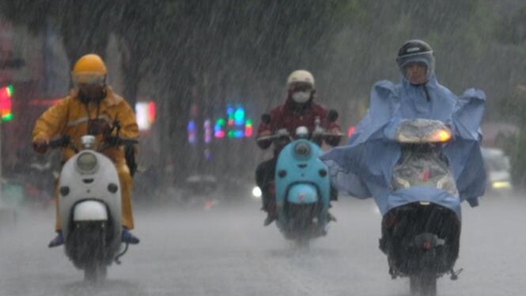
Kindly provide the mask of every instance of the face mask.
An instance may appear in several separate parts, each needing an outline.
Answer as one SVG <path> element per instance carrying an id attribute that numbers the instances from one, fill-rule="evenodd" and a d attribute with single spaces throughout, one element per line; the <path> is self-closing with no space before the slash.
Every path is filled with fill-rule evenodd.
<path id="1" fill-rule="evenodd" d="M 309 100 L 311 96 L 311 92 L 309 91 L 305 91 L 307 92 L 294 92 L 296 93 L 292 94 L 292 98 L 296 103 L 300 103 L 301 104 L 305 103 Z"/>
<path id="2" fill-rule="evenodd" d="M 92 102 L 96 103 L 102 101 L 105 97 L 105 93 L 104 89 L 96 90 L 89 91 L 89 95 L 81 88 L 79 88 L 79 98 L 82 103 L 87 103 Z"/>

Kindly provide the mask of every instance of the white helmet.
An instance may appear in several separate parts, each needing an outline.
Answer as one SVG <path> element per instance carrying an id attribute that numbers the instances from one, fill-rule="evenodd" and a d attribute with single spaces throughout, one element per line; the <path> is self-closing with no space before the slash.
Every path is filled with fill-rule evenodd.
<path id="1" fill-rule="evenodd" d="M 291 84 L 298 83 L 303 83 L 310 84 L 314 90 L 314 78 L 312 74 L 308 71 L 304 70 L 296 70 L 290 74 L 287 80 L 287 86 L 288 88 Z"/>

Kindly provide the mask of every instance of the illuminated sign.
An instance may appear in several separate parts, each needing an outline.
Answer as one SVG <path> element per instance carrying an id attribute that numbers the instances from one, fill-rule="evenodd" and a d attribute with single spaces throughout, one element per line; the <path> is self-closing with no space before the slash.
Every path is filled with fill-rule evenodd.
<path id="1" fill-rule="evenodd" d="M 190 144 L 194 144 L 197 142 L 196 131 L 196 126 L 194 121 L 192 120 L 188 122 L 187 128 L 188 140 Z"/>
<path id="2" fill-rule="evenodd" d="M 139 127 L 139 130 L 149 130 L 154 122 L 155 122 L 156 116 L 156 107 L 155 102 L 151 101 L 149 102 L 140 102 L 136 103 L 135 109 L 136 111 L 136 117 L 137 123 Z"/>
<path id="3" fill-rule="evenodd" d="M 226 118 L 218 118 L 213 125 L 211 119 L 206 119 L 203 123 L 203 131 L 204 143 L 209 144 L 214 138 L 218 139 L 231 138 L 247 138 L 253 136 L 253 129 L 252 120 L 246 117 L 245 109 L 239 105 L 235 107 L 229 105 L 226 109 Z M 194 144 L 197 142 L 197 127 L 195 121 L 191 119 L 187 126 L 188 139 L 189 143 Z"/>
<path id="4" fill-rule="evenodd" d="M 12 85 L 8 85 L 1 88 L 0 89 L 0 109 L 1 121 L 10 121 L 13 119 L 12 106 L 12 102 L 11 98 L 13 94 L 14 89 Z"/>
<path id="5" fill-rule="evenodd" d="M 214 136 L 219 139 L 226 138 L 224 137 L 233 138 L 240 138 L 251 137 L 253 132 L 251 119 L 246 118 L 245 110 L 242 106 L 238 106 L 235 108 L 231 106 L 228 106 L 226 112 L 227 110 L 227 119 L 222 118 L 218 118 L 214 126 Z"/>

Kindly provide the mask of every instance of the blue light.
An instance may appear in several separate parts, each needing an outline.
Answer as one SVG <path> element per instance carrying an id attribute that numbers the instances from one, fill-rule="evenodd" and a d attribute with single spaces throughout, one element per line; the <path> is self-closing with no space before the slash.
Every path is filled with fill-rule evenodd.
<path id="1" fill-rule="evenodd" d="M 233 134 L 234 138 L 243 138 L 244 136 L 244 130 L 235 130 Z"/>
<path id="2" fill-rule="evenodd" d="M 234 121 L 236 126 L 244 126 L 245 122 L 245 112 L 243 108 L 239 106 L 235 112 L 234 117 Z"/>
<path id="3" fill-rule="evenodd" d="M 196 130 L 195 123 L 192 119 L 188 124 L 187 126 L 188 140 L 190 144 L 195 144 L 197 140 L 196 134 Z"/>

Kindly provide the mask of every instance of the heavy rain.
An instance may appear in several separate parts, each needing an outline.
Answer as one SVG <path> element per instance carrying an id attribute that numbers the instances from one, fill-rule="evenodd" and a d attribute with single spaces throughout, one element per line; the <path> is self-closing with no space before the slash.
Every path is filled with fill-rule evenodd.
<path id="1" fill-rule="evenodd" d="M 521 0 L 373 0 L 290 0 L 276 1 L 238 0 L 105 0 L 0 0 L 0 295 L 359 295 L 370 296 L 523 295 L 526 288 L 526 235 L 522 229 L 526 222 L 526 129 L 526 4 Z"/>

